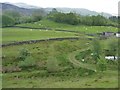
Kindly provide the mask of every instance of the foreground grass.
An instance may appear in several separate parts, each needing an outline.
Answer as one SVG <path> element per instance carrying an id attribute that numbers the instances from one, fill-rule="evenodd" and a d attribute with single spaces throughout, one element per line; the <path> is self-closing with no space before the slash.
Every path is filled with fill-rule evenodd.
<path id="1" fill-rule="evenodd" d="M 94 33 L 109 32 L 117 32 L 118 30 L 118 28 L 117 27 L 105 26 L 91 26 L 77 25 L 71 25 L 67 24 L 57 23 L 49 20 L 43 19 L 45 20 L 42 20 L 38 22 L 32 23 L 22 24 L 16 25 L 19 26 L 31 27 L 36 28 L 47 28 L 58 29 L 69 30 L 78 31 L 84 33 Z"/>
<path id="2" fill-rule="evenodd" d="M 38 76 L 34 78 L 18 78 L 14 76 L 16 75 L 20 75 L 20 73 L 12 73 L 4 74 L 3 77 L 3 88 L 117 88 L 118 86 L 118 78 L 117 74 L 118 75 L 117 71 L 113 71 L 109 70 L 108 71 L 96 73 L 96 74 L 90 76 L 80 77 L 81 76 L 77 77 L 76 76 L 74 77 L 65 76 L 63 77 L 54 77 L 56 76 L 42 77 L 42 78 Z M 33 72 L 25 73 L 27 72 L 22 72 L 23 75 L 23 73 L 27 75 Z M 34 72 L 36 72 L 35 70 Z"/>
<path id="3" fill-rule="evenodd" d="M 117 88 L 118 86 L 118 73 L 117 69 L 110 68 L 103 72 L 96 72 L 92 74 L 88 75 L 88 72 L 81 71 L 81 69 L 79 70 L 75 68 L 76 69 L 68 69 L 67 71 L 61 72 L 61 71 L 54 73 L 58 75 L 54 75 L 48 72 L 46 69 L 44 70 L 40 68 L 29 68 L 28 70 L 24 70 L 20 72 L 4 73 L 2 82 L 3 84 L 3 88 Z M 3 65 L 6 66 L 15 65 L 20 61 L 16 58 L 19 56 L 19 49 L 23 48 L 27 48 L 32 54 L 32 55 L 37 62 L 37 63 L 43 61 L 45 62 L 49 56 L 48 56 L 51 52 L 54 54 L 62 56 L 63 54 L 68 53 L 68 55 L 72 52 L 78 50 L 86 48 L 88 45 L 86 46 L 85 44 L 91 41 L 87 40 L 80 40 L 78 41 L 60 41 L 44 42 L 33 44 L 27 45 L 29 44 L 15 46 L 5 47 L 3 49 L 3 54 L 5 57 L 3 60 Z M 69 67 L 70 63 L 66 63 L 66 61 L 70 61 L 65 58 L 60 59 L 60 56 L 58 60 L 58 61 L 62 61 L 64 65 L 61 67 L 64 68 Z M 54 45 L 55 51 L 51 49 L 50 45 Z M 32 49 L 36 47 L 38 47 L 38 49 Z M 88 68 L 87 66 L 84 67 Z M 55 55 L 51 56 L 54 57 L 54 56 Z M 74 57 L 74 54 L 73 55 Z"/>

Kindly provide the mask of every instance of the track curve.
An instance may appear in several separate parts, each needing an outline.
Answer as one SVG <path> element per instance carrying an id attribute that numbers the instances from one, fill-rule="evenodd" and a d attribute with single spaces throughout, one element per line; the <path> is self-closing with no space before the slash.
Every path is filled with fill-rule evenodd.
<path id="1" fill-rule="evenodd" d="M 83 49 L 75 51 L 69 54 L 68 57 L 69 60 L 74 66 L 80 68 L 78 67 L 84 68 L 89 70 L 96 71 L 96 69 L 95 65 L 83 63 L 78 61 L 78 59 L 77 61 L 75 57 L 77 53 L 78 54 L 80 52 L 87 50 L 88 48 L 87 49 Z"/>

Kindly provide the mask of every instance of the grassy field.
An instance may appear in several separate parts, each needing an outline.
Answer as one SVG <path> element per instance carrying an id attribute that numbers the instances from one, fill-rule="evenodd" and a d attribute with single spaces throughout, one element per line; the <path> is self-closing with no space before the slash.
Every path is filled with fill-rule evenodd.
<path id="1" fill-rule="evenodd" d="M 101 26 L 84 26 L 80 25 L 76 26 L 65 24 L 56 23 L 51 21 L 45 20 L 41 20 L 41 21 L 33 23 L 24 24 L 20 24 L 16 26 L 24 26 L 38 28 L 51 28 L 54 30 L 45 30 L 35 29 L 13 28 L 3 28 L 2 31 L 2 40 L 3 44 L 20 41 L 29 40 L 35 40 L 52 38 L 63 37 L 78 37 L 82 38 L 78 40 L 74 40 L 52 41 L 46 41 L 37 43 L 27 44 L 12 46 L 3 47 L 2 50 L 2 54 L 3 76 L 2 80 L 3 84 L 3 88 L 117 88 L 118 86 L 118 72 L 117 65 L 118 65 L 117 61 L 112 61 L 106 65 L 106 71 L 100 71 L 97 69 L 98 65 L 91 60 L 91 56 L 88 54 L 86 58 L 87 62 L 80 62 L 82 61 L 76 59 L 76 55 L 79 55 L 79 52 L 82 52 L 87 49 L 92 49 L 92 40 L 87 39 L 90 38 L 94 38 L 97 36 L 88 36 L 83 33 L 88 33 L 90 34 L 103 32 L 108 31 L 113 32 L 117 32 L 117 28 L 113 27 Z M 116 38 L 112 38 L 100 40 L 100 45 L 103 51 L 105 49 L 108 49 L 108 43 L 112 41 L 111 40 L 115 41 L 119 40 Z M 55 31 L 55 29 L 57 29 L 72 30 L 82 32 L 80 33 Z M 104 53 L 102 50 L 102 59 L 104 58 Z"/>
<path id="2" fill-rule="evenodd" d="M 74 77 L 65 76 L 61 78 L 61 77 L 50 76 L 48 77 L 38 77 L 40 76 L 33 78 L 32 77 L 26 78 L 20 78 L 22 77 L 17 78 L 17 75 L 25 74 L 27 75 L 33 73 L 37 73 L 41 71 L 36 71 L 30 72 L 27 74 L 26 72 L 18 73 L 5 74 L 3 77 L 3 87 L 10 88 L 19 88 L 17 87 L 22 88 L 117 88 L 118 86 L 118 80 L 117 73 L 118 75 L 117 71 L 110 71 L 112 70 L 108 71 L 110 70 L 103 72 L 102 73 L 98 73 L 94 75 L 90 76 L 78 77 L 74 76 Z"/>
<path id="3" fill-rule="evenodd" d="M 3 57 L 4 55 L 3 61 L 3 65 L 6 67 L 13 67 L 19 63 L 19 59 L 18 59 L 20 52 L 21 49 L 24 48 L 28 49 L 32 56 L 36 62 L 36 67 L 32 67 L 25 70 L 23 70 L 19 72 L 12 72 L 4 73 L 3 76 L 3 87 L 15 88 L 25 88 L 23 87 L 30 88 L 114 88 L 118 87 L 118 72 L 116 68 L 113 68 L 117 66 L 113 64 L 111 65 L 113 66 L 112 68 L 108 68 L 107 71 L 101 72 L 95 72 L 91 73 L 91 71 L 84 69 L 76 67 L 72 68 L 75 65 L 71 65 L 71 62 L 69 62 L 69 55 L 73 53 L 70 53 L 77 50 L 81 50 L 87 47 L 91 47 L 90 46 L 85 44 L 92 41 L 88 40 L 70 41 L 65 41 L 67 40 L 63 41 L 58 41 L 44 42 L 33 44 L 27 45 L 29 44 L 15 46 L 5 47 L 3 49 Z M 52 58 L 53 57 L 56 57 L 58 63 L 62 65 L 60 65 L 56 68 L 62 69 L 62 72 L 61 70 L 53 73 L 48 72 L 46 64 L 44 66 L 43 63 L 47 63 L 47 59 L 48 61 L 50 54 Z M 83 65 L 86 66 L 83 68 L 88 68 L 87 65 Z M 54 64 L 51 65 L 54 67 Z M 54 46 L 53 48 L 50 46 Z M 64 53 L 63 51 L 64 49 Z"/>
<path id="4" fill-rule="evenodd" d="M 45 30 L 41 30 L 29 29 L 15 28 L 3 28 L 2 31 L 2 43 L 7 43 L 19 41 L 30 40 L 35 40 L 46 39 L 50 38 L 63 37 L 74 37 L 77 35 L 75 33 L 67 32 L 62 32 L 51 30 L 52 31 Z"/>
<path id="5" fill-rule="evenodd" d="M 94 33 L 109 32 L 117 32 L 118 30 L 118 28 L 117 27 L 105 26 L 91 26 L 77 25 L 73 25 L 65 24 L 57 23 L 52 21 L 46 20 L 41 20 L 41 21 L 33 23 L 22 24 L 16 25 L 19 26 L 31 27 L 38 28 L 47 28 L 58 29 L 67 30 L 71 30 L 78 31 L 84 33 Z"/>

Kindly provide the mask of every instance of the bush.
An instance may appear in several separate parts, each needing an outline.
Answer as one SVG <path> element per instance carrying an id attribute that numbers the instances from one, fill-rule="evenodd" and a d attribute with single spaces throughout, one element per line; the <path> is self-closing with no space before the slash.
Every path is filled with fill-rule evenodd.
<path id="1" fill-rule="evenodd" d="M 58 62 L 55 57 L 50 57 L 47 61 L 46 68 L 47 66 L 47 71 L 50 72 L 50 73 L 59 71 L 59 67 Z"/>
<path id="2" fill-rule="evenodd" d="M 29 56 L 30 56 L 30 54 L 28 50 L 24 48 L 22 50 L 21 48 L 19 55 L 19 59 L 23 61 L 24 60 Z"/>
<path id="3" fill-rule="evenodd" d="M 31 57 L 30 56 L 28 57 L 23 61 L 20 61 L 18 64 L 19 67 L 23 69 L 27 69 L 26 68 L 35 66 L 35 60 Z"/>
<path id="4" fill-rule="evenodd" d="M 101 49 L 100 41 L 98 39 L 94 39 L 92 43 L 92 50 L 93 56 L 92 54 L 94 61 L 95 59 L 96 64 L 98 61 L 96 60 L 100 59 Z"/>
<path id="5" fill-rule="evenodd" d="M 22 69 L 17 66 L 12 66 L 14 65 L 10 66 L 5 66 L 2 68 L 2 72 L 5 73 L 18 72 L 22 71 L 20 70 Z"/>
<path id="6" fill-rule="evenodd" d="M 105 71 L 107 69 L 107 65 L 105 64 L 107 64 L 105 59 L 101 58 L 103 59 L 99 59 L 97 63 L 98 72 L 99 71 Z"/>

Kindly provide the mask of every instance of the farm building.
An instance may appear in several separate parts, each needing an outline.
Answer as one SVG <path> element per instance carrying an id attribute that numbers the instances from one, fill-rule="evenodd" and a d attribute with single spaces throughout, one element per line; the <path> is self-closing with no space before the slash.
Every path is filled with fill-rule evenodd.
<path id="1" fill-rule="evenodd" d="M 103 37 L 109 37 L 114 36 L 120 38 L 120 32 L 115 33 L 113 32 L 104 32 L 100 33 L 96 33 L 99 35 Z"/>
<path id="2" fill-rule="evenodd" d="M 120 32 L 118 32 L 117 34 L 116 32 L 116 37 L 120 38 Z"/>
<path id="3" fill-rule="evenodd" d="M 101 34 L 107 37 L 114 36 L 116 34 L 113 32 L 104 32 Z"/>

